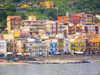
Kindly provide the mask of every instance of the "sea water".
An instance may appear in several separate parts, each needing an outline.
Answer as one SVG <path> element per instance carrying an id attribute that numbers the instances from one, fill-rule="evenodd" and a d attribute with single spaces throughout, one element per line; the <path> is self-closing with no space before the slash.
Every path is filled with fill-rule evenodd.
<path id="1" fill-rule="evenodd" d="M 74 64 L 31 64 L 17 65 L 0 65 L 0 75 L 100 75 L 100 62 L 95 62 L 93 63 L 88 63 Z"/>

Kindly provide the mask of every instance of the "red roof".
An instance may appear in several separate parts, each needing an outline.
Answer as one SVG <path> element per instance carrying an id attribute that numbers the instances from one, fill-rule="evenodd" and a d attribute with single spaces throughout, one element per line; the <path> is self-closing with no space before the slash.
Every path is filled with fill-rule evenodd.
<path id="1" fill-rule="evenodd" d="M 82 16 L 82 14 L 76 14 L 76 16 Z"/>
<path id="2" fill-rule="evenodd" d="M 21 18 L 21 16 L 7 16 L 13 19 L 14 18 Z"/>
<path id="3" fill-rule="evenodd" d="M 94 17 L 93 13 L 92 15 L 91 13 L 90 15 Z"/>
<path id="4" fill-rule="evenodd" d="M 96 23 L 98 24 L 94 24 L 96 25 L 100 25 L 100 23 Z"/>

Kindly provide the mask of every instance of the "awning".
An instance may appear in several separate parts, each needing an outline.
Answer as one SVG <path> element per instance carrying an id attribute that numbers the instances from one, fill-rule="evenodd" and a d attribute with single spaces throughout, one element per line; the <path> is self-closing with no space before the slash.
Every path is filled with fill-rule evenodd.
<path id="1" fill-rule="evenodd" d="M 30 55 L 30 53 L 24 53 L 24 55 Z"/>
<path id="2" fill-rule="evenodd" d="M 9 53 L 5 53 L 8 54 L 13 54 L 13 52 L 7 52 Z"/>
<path id="3" fill-rule="evenodd" d="M 79 51 L 77 52 L 73 52 L 79 54 L 83 54 L 85 52 Z"/>
<path id="4" fill-rule="evenodd" d="M 5 55 L 3 53 L 1 54 L 0 55 Z"/>
<path id="5" fill-rule="evenodd" d="M 17 53 L 17 55 L 22 55 L 22 53 Z"/>

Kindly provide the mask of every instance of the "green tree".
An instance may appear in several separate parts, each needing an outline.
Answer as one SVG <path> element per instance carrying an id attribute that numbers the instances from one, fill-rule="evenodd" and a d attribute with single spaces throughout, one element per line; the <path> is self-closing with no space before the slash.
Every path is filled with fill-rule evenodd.
<path id="1" fill-rule="evenodd" d="M 7 11 L 11 11 L 16 12 L 16 8 L 14 4 L 10 4 L 12 5 L 8 5 L 4 7 Z"/>
<path id="2" fill-rule="evenodd" d="M 18 3 L 22 1 L 20 0 L 13 0 L 13 2 L 17 2 Z"/>
<path id="3" fill-rule="evenodd" d="M 24 21 L 25 19 L 26 21 L 27 17 L 24 12 L 18 12 L 14 14 L 16 15 L 20 15 L 21 16 Z"/>
<path id="4" fill-rule="evenodd" d="M 98 23 L 100 23 L 100 19 L 96 18 L 95 17 L 95 22 Z"/>

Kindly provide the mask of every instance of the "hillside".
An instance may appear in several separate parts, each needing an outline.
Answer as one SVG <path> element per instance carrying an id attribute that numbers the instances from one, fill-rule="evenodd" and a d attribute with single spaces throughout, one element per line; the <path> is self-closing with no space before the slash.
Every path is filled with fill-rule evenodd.
<path id="1" fill-rule="evenodd" d="M 95 15 L 96 14 L 100 14 L 100 0 L 0 0 L 0 5 L 3 5 L 3 7 L 0 7 L 0 8 L 4 8 L 6 10 L 0 10 L 0 28 L 5 28 L 6 26 L 6 19 L 8 15 L 21 15 L 23 19 L 27 19 L 27 15 L 25 13 L 21 12 L 16 12 L 16 6 L 19 6 L 23 4 L 23 3 L 27 3 L 29 2 L 33 4 L 33 5 L 37 4 L 42 1 L 53 1 L 55 6 L 59 8 L 58 10 L 58 14 L 57 15 L 57 10 L 55 9 L 46 9 L 38 8 L 38 9 L 34 7 L 30 8 L 32 9 L 27 9 L 26 7 L 26 9 L 29 15 L 36 15 L 37 17 L 37 19 L 44 19 L 57 20 L 57 16 L 64 16 L 66 12 L 76 12 L 74 13 L 81 12 L 89 12 Z"/>

